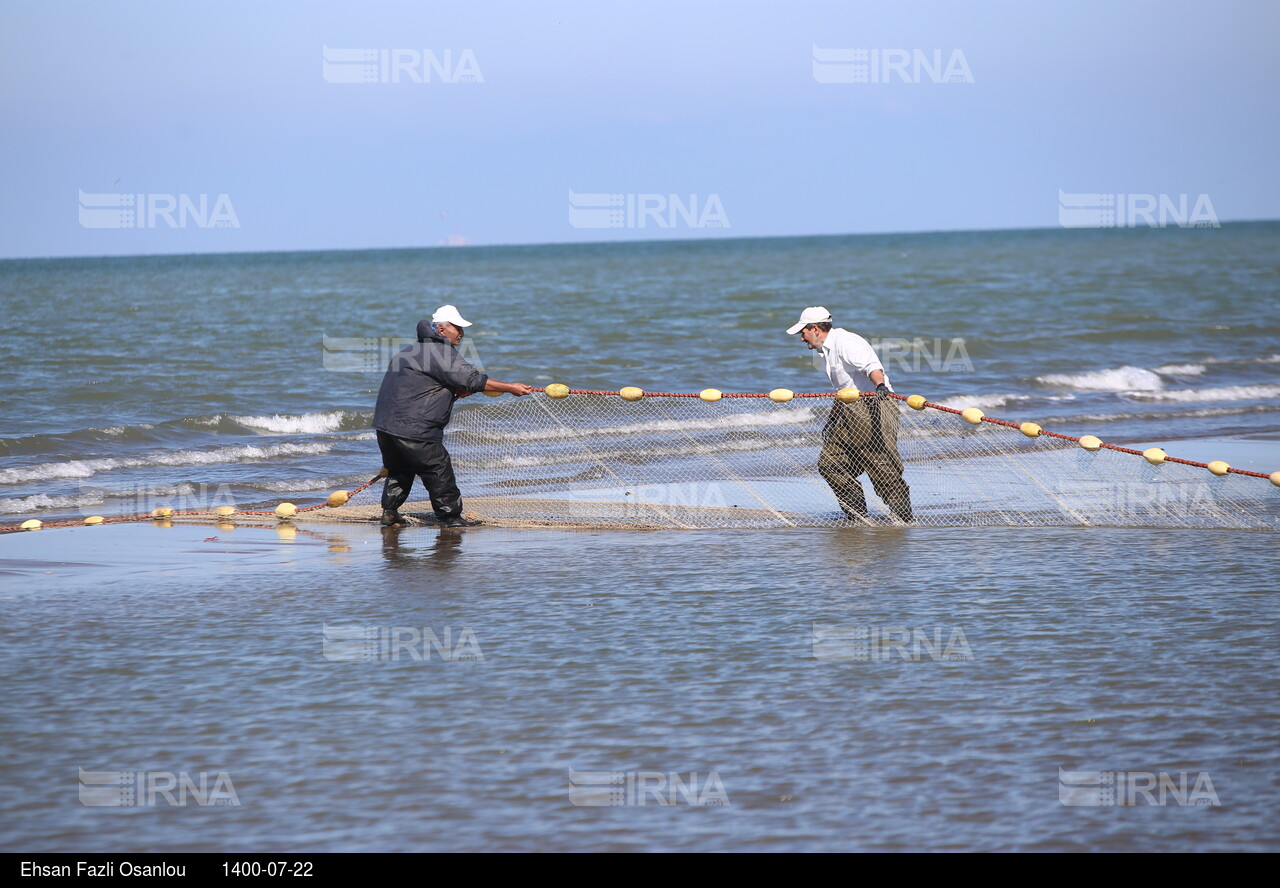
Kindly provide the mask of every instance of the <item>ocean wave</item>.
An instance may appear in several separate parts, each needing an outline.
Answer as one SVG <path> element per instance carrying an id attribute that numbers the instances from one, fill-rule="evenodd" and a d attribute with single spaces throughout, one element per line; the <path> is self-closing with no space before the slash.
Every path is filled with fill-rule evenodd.
<path id="1" fill-rule="evenodd" d="M 984 408 L 995 408 L 1007 405 L 1012 401 L 1025 399 L 1025 396 L 1008 393 L 1006 394 L 991 394 L 959 395 L 951 396 L 941 399 L 936 402 L 944 406 L 961 410 L 973 407 Z"/>
<path id="2" fill-rule="evenodd" d="M 37 434 L 14 437 L 0 438 L 0 456 L 65 452 L 69 449 L 79 449 L 88 446 L 109 444 L 114 447 L 122 440 L 154 440 L 154 424 L 141 423 L 134 425 L 120 425 L 102 428 L 85 428 L 63 433 Z"/>
<path id="3" fill-rule="evenodd" d="M 188 495 L 196 491 L 196 486 L 187 482 L 182 482 L 175 484 L 146 484 L 124 488 L 117 488 L 101 486 L 81 482 L 79 486 L 82 493 L 98 497 L 103 499 L 135 497 L 141 495 L 151 496 L 160 495 L 168 496 L 177 495 Z"/>
<path id="4" fill-rule="evenodd" d="M 120 506 L 134 503 L 138 506 L 130 511 L 148 511 L 155 506 L 147 505 L 145 509 L 141 506 L 142 501 L 148 503 L 161 497 L 188 497 L 197 492 L 197 486 L 187 483 L 172 485 L 146 485 L 135 488 L 117 489 L 93 486 L 82 482 L 79 486 L 81 493 L 73 495 L 59 495 L 38 494 L 20 497 L 0 498 L 0 514 L 17 514 L 72 509 L 87 509 L 100 506 L 113 507 L 113 511 L 120 512 Z"/>
<path id="5" fill-rule="evenodd" d="M 208 451 L 189 450 L 163 453 L 140 457 L 86 459 L 19 467 L 0 470 L 0 484 L 12 484 L 43 480 L 86 478 L 116 469 L 149 466 L 197 466 L 276 458 L 280 456 L 326 453 L 338 445 L 318 443 L 287 443 L 262 447 L 252 445 L 223 447 Z"/>
<path id="6" fill-rule="evenodd" d="M 1239 364 L 1262 363 L 1266 364 L 1275 363 L 1280 363 L 1280 354 L 1274 354 L 1267 356 L 1258 356 L 1243 358 L 1204 358 L 1202 363 L 1211 364 Z"/>
<path id="7" fill-rule="evenodd" d="M 188 417 L 156 423 L 125 424 L 99 428 L 93 427 L 58 433 L 24 435 L 15 437 L 0 437 L 0 456 L 69 456 L 81 454 L 88 458 L 119 451 L 127 442 L 160 443 L 175 447 L 206 440 L 208 434 L 248 437 L 252 435 L 349 433 L 350 440 L 361 440 L 374 434 L 368 429 L 372 413 L 335 411 L 295 415 L 281 414 L 270 416 L 236 416 L 223 413 Z"/>
<path id="8" fill-rule="evenodd" d="M 1205 372 L 1206 368 L 1204 364 L 1193 363 L 1191 364 L 1170 364 L 1154 368 L 1154 372 L 1164 375 L 1181 376 L 1198 376 Z"/>
<path id="9" fill-rule="evenodd" d="M 17 515 L 35 512 L 39 513 L 57 510 L 78 509 L 102 504 L 105 500 L 101 495 L 84 494 L 69 496 L 50 496 L 43 493 L 30 496 L 9 498 L 0 498 L 0 514 Z"/>
<path id="10" fill-rule="evenodd" d="M 1206 408 L 1181 411 L 1176 410 L 1115 413 L 1095 413 L 1066 416 L 1047 416 L 1035 420 L 1048 427 L 1054 425 L 1087 423 L 1103 423 L 1117 421 L 1165 421 L 1192 418 L 1206 418 L 1235 416 L 1247 414 L 1276 412 L 1280 410 L 1280 406 L 1256 405 L 1247 407 L 1228 407 Z"/>
<path id="11" fill-rule="evenodd" d="M 339 411 L 307 413 L 299 415 L 289 414 L 276 414 L 269 416 L 251 416 L 233 415 L 228 418 L 245 427 L 262 433 L 279 434 L 320 434 L 329 432 L 367 428 L 372 417 L 371 413 L 353 413 Z"/>
<path id="12" fill-rule="evenodd" d="M 1280 397 L 1280 385 L 1266 384 L 1262 385 L 1246 385 L 1199 389 L 1174 390 L 1155 392 L 1127 392 L 1129 397 L 1142 400 L 1180 402 L 1221 401 L 1262 399 Z"/>
<path id="13" fill-rule="evenodd" d="M 1035 377 L 1035 381 L 1045 385 L 1072 388 L 1091 391 L 1118 392 L 1158 391 L 1164 388 L 1164 383 L 1158 374 L 1152 370 L 1130 366 L 1115 368 L 1071 374 L 1052 374 Z"/>
<path id="14" fill-rule="evenodd" d="M 329 491 L 354 487 L 367 482 L 377 471 L 380 457 L 374 456 L 370 461 L 370 469 L 362 473 L 316 478 L 298 478 L 275 481 L 265 480 L 248 481 L 241 485 L 246 488 L 271 493 L 289 493 L 296 492 Z"/>
<path id="15" fill-rule="evenodd" d="M 1011 406 L 1030 401 L 1073 401 L 1077 399 L 1074 394 L 1056 395 L 1039 394 L 1031 395 L 1008 393 L 991 394 L 963 394 L 944 397 L 934 402 L 943 406 L 961 410 L 973 407 L 985 409 Z"/>

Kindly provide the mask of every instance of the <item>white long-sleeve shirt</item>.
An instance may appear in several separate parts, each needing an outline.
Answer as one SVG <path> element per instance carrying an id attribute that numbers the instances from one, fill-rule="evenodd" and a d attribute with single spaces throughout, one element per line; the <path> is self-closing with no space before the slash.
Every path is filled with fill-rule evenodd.
<path id="1" fill-rule="evenodd" d="M 868 391 L 875 388 L 870 382 L 870 374 L 876 370 L 884 371 L 883 366 L 869 342 L 861 336 L 841 328 L 832 328 L 828 333 L 822 347 L 817 350 L 824 358 L 826 373 L 835 389 L 851 388 L 861 391 Z M 894 391 L 886 371 L 884 381 L 889 390 Z"/>

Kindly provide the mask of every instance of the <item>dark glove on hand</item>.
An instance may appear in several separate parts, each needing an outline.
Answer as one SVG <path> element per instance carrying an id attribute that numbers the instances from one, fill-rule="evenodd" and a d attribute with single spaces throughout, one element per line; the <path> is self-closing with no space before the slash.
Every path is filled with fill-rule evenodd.
<path id="1" fill-rule="evenodd" d="M 889 395 L 889 390 L 886 384 L 882 382 L 876 386 L 875 392 L 876 390 L 877 399 L 882 401 L 888 399 Z"/>

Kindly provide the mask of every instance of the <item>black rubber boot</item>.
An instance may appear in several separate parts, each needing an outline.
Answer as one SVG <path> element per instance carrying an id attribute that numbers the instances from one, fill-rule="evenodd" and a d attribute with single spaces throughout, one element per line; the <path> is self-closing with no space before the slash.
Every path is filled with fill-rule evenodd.
<path id="1" fill-rule="evenodd" d="M 480 526 L 483 522 L 476 520 L 472 520 L 460 516 L 440 522 L 441 528 L 456 528 Z"/>

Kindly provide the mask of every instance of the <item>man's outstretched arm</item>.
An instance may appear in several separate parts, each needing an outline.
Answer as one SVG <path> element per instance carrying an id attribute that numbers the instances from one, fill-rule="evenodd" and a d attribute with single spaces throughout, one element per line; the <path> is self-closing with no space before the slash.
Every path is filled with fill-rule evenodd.
<path id="1" fill-rule="evenodd" d="M 503 392 L 512 394 L 518 397 L 532 393 L 533 388 L 525 384 L 500 382 L 492 379 L 486 379 L 483 391 L 492 392 Z M 472 391 L 465 389 L 456 389 L 455 394 L 455 399 L 464 398 L 471 395 Z"/>
<path id="2" fill-rule="evenodd" d="M 532 387 L 526 384 L 518 383 L 507 383 L 494 380 L 490 378 L 486 382 L 484 390 L 509 393 L 518 396 L 528 395 L 533 391 Z"/>

